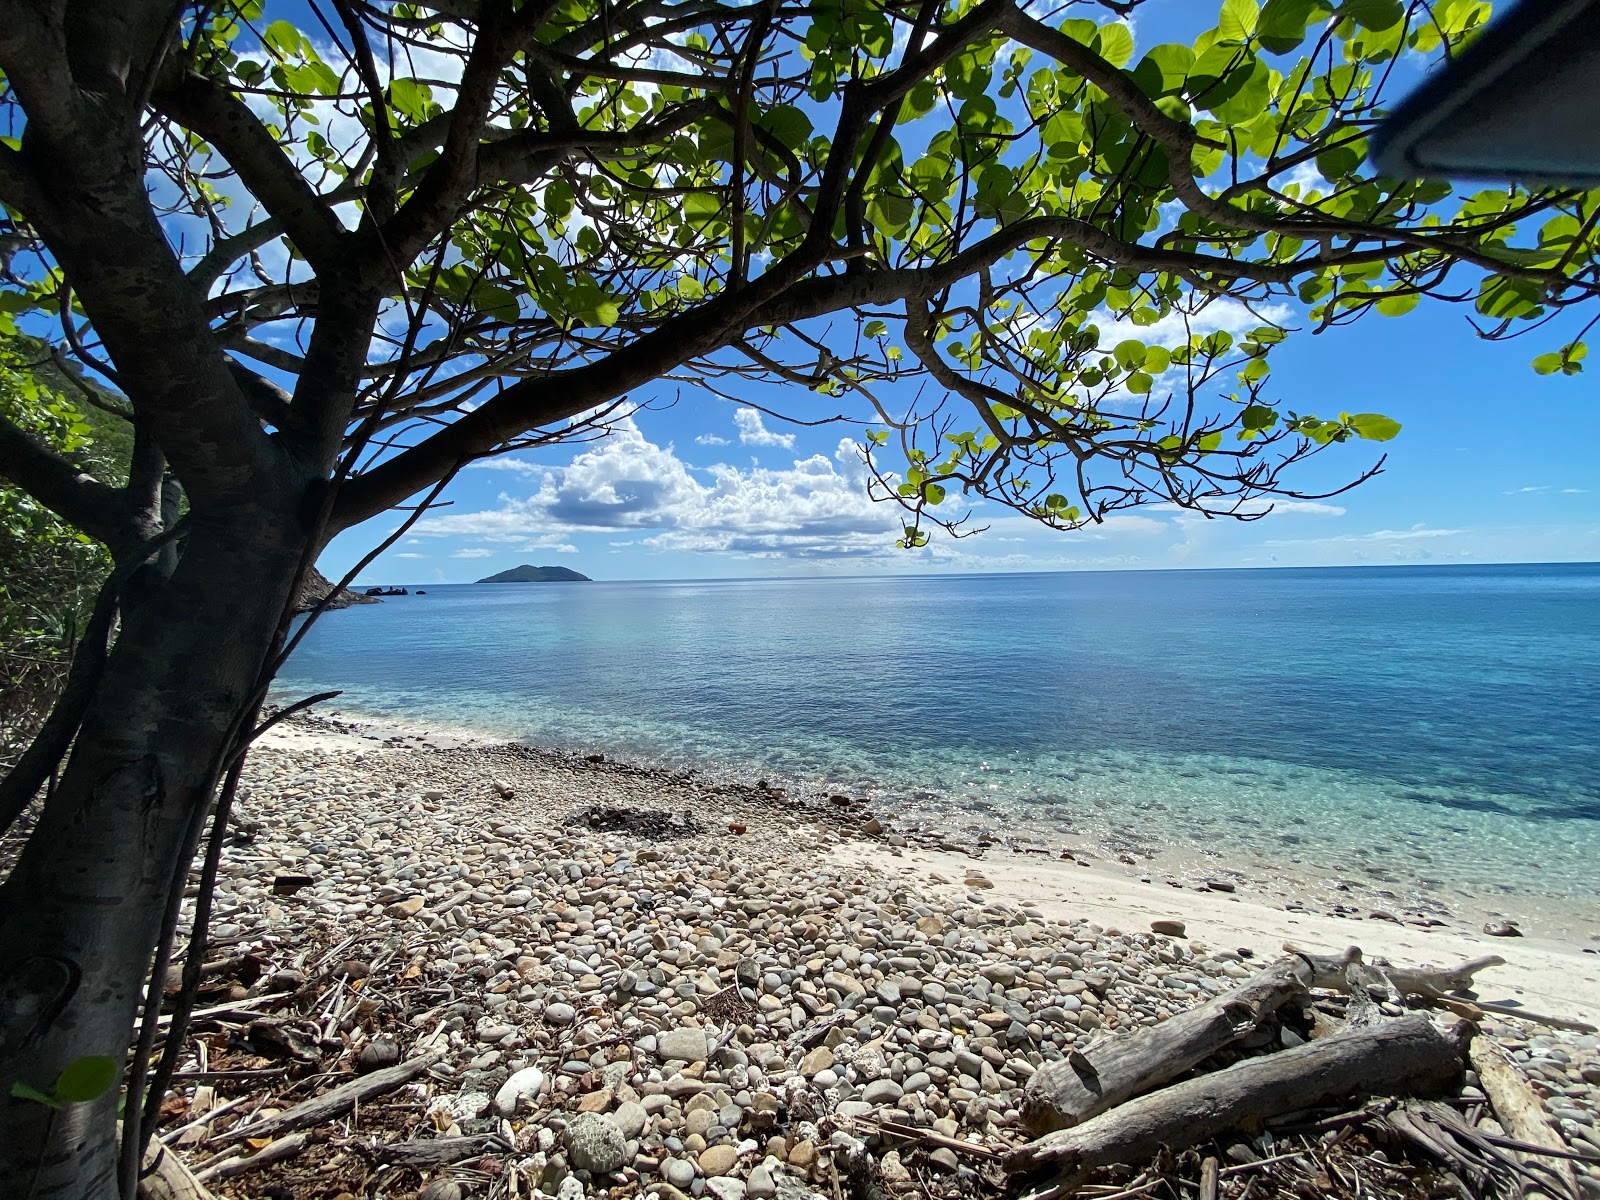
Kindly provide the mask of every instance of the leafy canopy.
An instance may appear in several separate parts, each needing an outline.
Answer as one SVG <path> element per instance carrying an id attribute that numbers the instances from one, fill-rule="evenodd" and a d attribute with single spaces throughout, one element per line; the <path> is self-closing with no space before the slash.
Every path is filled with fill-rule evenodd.
<path id="1" fill-rule="evenodd" d="M 1366 165 L 1368 140 L 1397 79 L 1462 47 L 1490 17 L 1485 0 L 1227 0 L 1194 44 L 1141 45 L 1128 21 L 1138 2 L 1019 6 L 1014 0 L 432 0 L 397 4 L 312 0 L 313 22 L 296 26 L 263 0 L 193 6 L 147 82 L 138 130 L 153 205 L 255 416 L 285 445 L 337 428 L 348 474 L 331 520 L 339 528 L 377 513 L 478 456 L 570 433 L 664 378 L 747 398 L 749 384 L 788 382 L 787 416 L 860 416 L 881 492 L 907 506 L 906 544 L 924 542 L 923 518 L 954 523 L 962 492 L 1067 528 L 1152 500 L 1241 517 L 1261 513 L 1261 498 L 1293 493 L 1284 469 L 1336 442 L 1391 440 L 1400 426 L 1375 412 L 1296 413 L 1272 393 L 1270 358 L 1295 324 L 1321 330 L 1438 301 L 1459 303 L 1488 338 L 1545 330 L 1539 374 L 1581 372 L 1596 276 L 1597 193 L 1383 178 Z M 117 368 L 112 307 L 54 245 L 72 236 L 0 169 L 0 196 L 37 255 L 0 307 L 62 316 L 84 356 Z M 1 56 L 14 159 L 45 151 L 55 133 L 20 60 Z M 348 397 L 329 395 L 316 337 L 339 320 L 374 338 Z M 124 370 L 122 384 L 139 411 L 145 382 Z M 1230 334 L 1218 310 L 1256 314 Z"/>

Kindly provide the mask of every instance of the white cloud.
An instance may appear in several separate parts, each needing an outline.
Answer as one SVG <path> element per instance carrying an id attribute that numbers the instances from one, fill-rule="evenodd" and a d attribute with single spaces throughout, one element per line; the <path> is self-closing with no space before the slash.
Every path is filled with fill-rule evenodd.
<path id="1" fill-rule="evenodd" d="M 1115 320 L 1108 314 L 1098 314 L 1093 322 L 1100 330 L 1100 346 L 1107 349 L 1126 339 L 1137 339 L 1146 343 L 1171 347 L 1184 343 L 1191 333 L 1206 336 L 1221 329 L 1236 337 L 1267 324 L 1285 325 L 1296 315 L 1295 310 L 1286 304 L 1272 303 L 1249 306 L 1231 297 L 1221 297 L 1209 302 L 1190 303 L 1185 324 L 1185 311 L 1171 312 L 1150 325 L 1140 326 L 1129 320 Z"/>
<path id="2" fill-rule="evenodd" d="M 1562 494 L 1570 494 L 1574 495 L 1579 494 L 1587 494 L 1588 489 L 1571 487 L 1561 489 Z"/>
<path id="3" fill-rule="evenodd" d="M 1360 534 L 1348 534 L 1310 540 L 1316 544 L 1323 545 L 1361 543 L 1392 543 L 1455 537 L 1467 534 L 1469 530 L 1432 528 L 1420 523 L 1407 529 L 1401 530 L 1383 529 Z M 1268 540 L 1263 544 L 1269 546 L 1288 546 L 1308 544 L 1306 539 L 1291 540 Z"/>
<path id="4" fill-rule="evenodd" d="M 481 547 L 470 547 L 452 552 L 451 557 L 461 559 L 478 559 L 492 557 L 496 551 L 489 548 Z"/>
<path id="5" fill-rule="evenodd" d="M 402 552 L 391 556 L 398 559 L 403 559 L 414 560 L 427 558 L 428 556 L 424 554 L 412 552 Z"/>
<path id="6" fill-rule="evenodd" d="M 1279 499 L 1268 497 L 1254 497 L 1238 501 L 1228 506 L 1230 513 L 1239 515 L 1276 514 L 1299 514 L 1329 517 L 1345 516 L 1347 510 L 1341 506 L 1318 501 Z M 1168 502 L 1147 506 L 1144 511 L 1155 512 L 1174 512 L 1193 519 L 1204 520 L 1203 516 Z"/>
<path id="7" fill-rule="evenodd" d="M 707 433 L 696 437 L 694 440 L 696 445 L 709 446 L 726 446 L 731 444 L 730 439 L 724 438 L 715 434 Z"/>
<path id="8" fill-rule="evenodd" d="M 415 532 L 427 536 L 469 536 L 482 540 L 517 541 L 558 538 L 577 532 L 640 531 L 642 544 L 654 549 L 721 552 L 744 556 L 824 559 L 890 553 L 902 513 L 895 505 L 874 503 L 868 495 L 868 473 L 856 443 L 842 438 L 832 458 L 819 453 L 782 469 L 717 465 L 704 470 L 712 482 L 702 484 L 672 450 L 649 441 L 631 420 L 619 425 L 604 441 L 576 456 L 567 467 L 549 469 L 534 494 L 520 498 L 502 494 L 499 509 L 442 515 L 419 522 Z"/>
<path id="9" fill-rule="evenodd" d="M 791 450 L 795 448 L 796 438 L 795 434 L 780 434 L 765 429 L 761 413 L 755 409 L 741 407 L 734 411 L 734 421 L 739 431 L 739 442 L 744 445 L 773 446 Z"/>
<path id="10" fill-rule="evenodd" d="M 484 469 L 506 471 L 531 475 L 541 474 L 546 469 L 539 464 L 525 460 L 507 456 L 501 456 L 476 460 L 468 465 L 468 469 Z"/>

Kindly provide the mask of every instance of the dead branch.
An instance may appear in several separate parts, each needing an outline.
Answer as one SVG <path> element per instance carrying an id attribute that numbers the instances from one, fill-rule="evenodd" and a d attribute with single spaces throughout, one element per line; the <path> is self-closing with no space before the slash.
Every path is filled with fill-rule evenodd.
<path id="1" fill-rule="evenodd" d="M 1065 1058 L 1043 1064 L 1026 1083 L 1022 1104 L 1022 1125 L 1035 1136 L 1072 1126 L 1165 1083 L 1255 1029 L 1289 999 L 1307 991 L 1314 973 L 1306 958 L 1292 954 L 1274 962 L 1245 983 L 1199 1006 L 1123 1036 L 1102 1040 L 1083 1051 L 1072 1050 Z"/>
<path id="2" fill-rule="evenodd" d="M 1351 1028 L 1280 1053 L 1245 1060 L 1223 1070 L 1182 1082 L 1128 1102 L 1072 1128 L 1051 1133 L 1012 1152 L 1005 1162 L 1011 1172 L 1050 1171 L 1076 1180 L 1099 1165 L 1143 1161 L 1164 1149 L 1182 1149 L 1251 1121 L 1339 1102 L 1356 1095 L 1440 1094 L 1461 1075 L 1460 1034 L 1443 1032 L 1424 1014 L 1413 1014 L 1374 1025 Z"/>

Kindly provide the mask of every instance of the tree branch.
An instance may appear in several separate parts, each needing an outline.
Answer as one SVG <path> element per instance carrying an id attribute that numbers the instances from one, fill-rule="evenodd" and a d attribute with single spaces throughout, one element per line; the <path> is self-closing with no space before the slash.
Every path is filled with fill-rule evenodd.
<path id="1" fill-rule="evenodd" d="M 0 475 L 77 529 L 116 549 L 133 536 L 132 513 L 120 491 L 99 481 L 61 455 L 41 445 L 10 420 L 0 414 Z"/>
<path id="2" fill-rule="evenodd" d="M 274 219 L 278 220 L 287 236 L 320 274 L 334 271 L 346 245 L 347 234 L 329 203 L 310 186 L 270 132 L 242 100 L 198 74 L 187 73 L 173 82 L 163 81 L 151 97 L 157 110 L 216 146 L 252 194 Z"/>

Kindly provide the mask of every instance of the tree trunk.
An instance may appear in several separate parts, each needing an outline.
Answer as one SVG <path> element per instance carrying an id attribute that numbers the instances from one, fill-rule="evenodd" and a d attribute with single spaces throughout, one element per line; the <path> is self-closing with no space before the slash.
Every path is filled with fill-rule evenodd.
<path id="1" fill-rule="evenodd" d="M 117 1086 L 91 1101 L 64 1105 L 59 1111 L 9 1095 L 17 1080 L 49 1094 L 63 1067 L 85 1056 L 102 1055 L 124 1063 L 169 892 L 198 810 L 209 804 L 216 771 L 233 725 L 245 711 L 286 605 L 290 583 L 309 536 L 298 511 L 263 500 L 260 507 L 207 520 L 194 513 L 183 553 L 169 582 L 124 613 L 123 626 L 60 782 L 0 894 L 0 1195 L 47 1200 L 112 1200 L 117 1194 Z"/>

